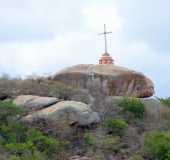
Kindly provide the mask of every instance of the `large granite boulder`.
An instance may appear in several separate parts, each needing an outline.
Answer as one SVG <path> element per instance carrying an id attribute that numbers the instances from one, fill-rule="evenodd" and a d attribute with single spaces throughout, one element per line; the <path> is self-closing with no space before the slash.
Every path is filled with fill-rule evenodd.
<path id="1" fill-rule="evenodd" d="M 92 124 L 99 123 L 100 121 L 99 115 L 95 112 L 94 113 L 88 105 L 81 102 L 71 101 L 63 101 L 46 108 L 39 111 L 33 112 L 35 113 L 30 114 L 23 118 L 24 121 L 32 122 L 33 121 L 36 119 L 46 119 L 51 120 L 61 127 L 68 126 L 77 125 L 82 126 L 86 126 Z"/>
<path id="2" fill-rule="evenodd" d="M 49 106 L 54 104 L 58 102 L 59 100 L 58 98 L 50 97 L 41 97 L 33 95 L 19 95 L 21 96 L 17 96 L 14 100 L 14 103 L 18 106 L 24 107 L 25 108 L 29 110 L 29 111 L 33 111 L 41 109 Z"/>
<path id="3" fill-rule="evenodd" d="M 94 83 L 98 82 L 101 90 L 102 92 L 106 92 L 108 95 L 115 96 L 133 96 L 141 98 L 148 97 L 152 96 L 154 93 L 154 86 L 152 81 L 144 75 L 141 73 L 122 67 L 117 66 L 110 64 L 102 64 L 96 65 L 89 64 L 85 64 L 81 65 L 77 65 L 63 70 L 59 72 L 50 79 L 61 81 L 74 87 L 83 88 L 88 88 L 88 85 Z"/>

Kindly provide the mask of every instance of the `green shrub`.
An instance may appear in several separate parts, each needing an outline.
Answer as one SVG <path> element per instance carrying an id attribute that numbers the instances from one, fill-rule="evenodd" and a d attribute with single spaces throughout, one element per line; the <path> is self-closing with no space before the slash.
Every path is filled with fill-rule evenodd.
<path id="1" fill-rule="evenodd" d="M 133 155 L 130 159 L 131 160 L 144 160 L 142 156 L 138 154 Z"/>
<path id="2" fill-rule="evenodd" d="M 124 120 L 120 119 L 106 118 L 108 119 L 106 119 L 104 124 L 106 129 L 107 129 L 108 133 L 113 133 L 111 134 L 122 136 L 125 132 L 128 127 L 128 125 Z"/>
<path id="3" fill-rule="evenodd" d="M 1 145 L 2 143 L 19 142 L 23 140 L 25 136 L 24 134 L 26 129 L 23 125 L 18 122 L 17 123 L 17 119 L 23 112 L 23 110 L 19 108 L 10 101 L 8 102 L 4 102 L 0 101 L 0 134 L 1 136 L 0 141 Z"/>
<path id="4" fill-rule="evenodd" d="M 44 135 L 39 131 L 35 129 L 32 129 L 28 131 L 28 136 L 27 141 L 31 141 L 36 147 L 39 151 L 43 152 L 48 155 L 52 155 L 52 154 L 60 151 L 62 147 L 58 140 L 55 139 Z"/>
<path id="5" fill-rule="evenodd" d="M 25 139 L 21 140 L 24 142 L 17 142 L 16 137 L 17 136 L 13 133 L 9 134 L 8 138 L 9 137 L 10 137 L 6 142 L 5 147 L 9 153 L 14 155 L 23 157 L 26 153 L 32 155 L 37 151 L 44 154 L 45 155 L 51 156 L 60 152 L 62 148 L 62 145 L 58 140 L 48 136 L 44 135 L 39 131 L 35 129 L 31 129 L 27 131 L 26 130 L 25 136 L 26 134 Z"/>
<path id="6" fill-rule="evenodd" d="M 31 129 L 27 126 L 22 123 L 20 123 L 17 119 L 20 115 L 22 113 L 21 109 L 20 109 L 11 102 L 0 102 L 0 146 L 1 144 L 11 156 L 13 155 L 12 159 L 27 160 L 25 159 L 34 160 L 42 160 L 41 156 L 42 157 L 48 156 L 49 157 L 53 156 L 54 154 L 58 154 L 61 150 L 63 146 L 58 140 L 44 134 L 36 129 L 33 128 Z"/>
<path id="7" fill-rule="evenodd" d="M 0 134 L 2 138 L 0 141 L 3 145 L 3 143 L 20 142 L 24 142 L 26 137 L 26 130 L 27 130 L 25 126 L 17 122 L 12 122 L 7 125 L 5 124 L 0 125 Z"/>
<path id="8" fill-rule="evenodd" d="M 12 101 L 6 102 L 0 101 L 0 124 L 4 123 L 7 124 L 9 120 L 13 121 L 13 118 L 14 120 L 17 116 L 17 115 L 22 113 L 22 110 L 16 106 L 16 105 L 11 102 Z"/>
<path id="9" fill-rule="evenodd" d="M 136 118 L 142 119 L 144 118 L 145 108 L 144 104 L 138 99 L 136 98 L 130 98 L 124 97 L 126 98 L 123 98 L 119 104 L 120 107 L 122 107 L 124 112 L 127 112 L 133 115 L 135 119 Z"/>
<path id="10" fill-rule="evenodd" d="M 94 145 L 95 142 L 94 137 L 91 133 L 85 133 L 83 137 L 85 145 L 91 146 Z"/>
<path id="11" fill-rule="evenodd" d="M 152 159 L 165 160 L 170 160 L 170 132 L 165 132 L 163 133 L 159 132 L 156 132 L 148 134 L 145 138 L 144 145 L 144 151 L 147 156 Z"/>
<path id="12" fill-rule="evenodd" d="M 12 156 L 11 155 L 10 160 L 46 160 L 47 159 L 45 155 L 37 151 L 32 152 L 34 153 L 25 153 L 24 155 L 20 156 Z"/>
<path id="13" fill-rule="evenodd" d="M 108 150 L 115 151 L 115 152 L 119 150 L 120 148 L 120 138 L 118 137 L 109 136 L 105 136 L 102 141 L 103 148 Z"/>
<path id="14" fill-rule="evenodd" d="M 9 160 L 21 160 L 21 158 L 17 156 L 11 156 Z"/>
<path id="15" fill-rule="evenodd" d="M 24 143 L 10 143 L 5 145 L 5 146 L 9 153 L 15 155 L 20 156 L 21 154 L 21 156 L 25 154 L 26 153 L 33 153 L 36 149 L 33 143 L 29 141 L 28 141 Z"/>
<path id="16" fill-rule="evenodd" d="M 157 98 L 163 105 L 170 106 L 170 97 L 166 98 Z"/>

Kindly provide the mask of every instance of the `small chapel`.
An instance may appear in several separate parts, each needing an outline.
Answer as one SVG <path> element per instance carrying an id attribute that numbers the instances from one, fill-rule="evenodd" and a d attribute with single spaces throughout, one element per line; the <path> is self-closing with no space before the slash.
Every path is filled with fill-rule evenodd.
<path id="1" fill-rule="evenodd" d="M 111 54 L 106 53 L 105 52 L 99 60 L 99 64 L 114 64 L 114 61 L 110 55 Z"/>

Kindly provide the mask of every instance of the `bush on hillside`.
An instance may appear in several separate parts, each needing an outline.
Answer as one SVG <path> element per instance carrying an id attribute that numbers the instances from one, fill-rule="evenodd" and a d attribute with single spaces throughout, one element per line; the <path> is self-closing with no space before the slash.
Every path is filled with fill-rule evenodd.
<path id="1" fill-rule="evenodd" d="M 145 159 L 141 156 L 142 155 L 137 154 L 133 155 L 130 159 L 131 160 L 143 160 Z"/>
<path id="2" fill-rule="evenodd" d="M 1 130 L 0 133 L 4 139 L 3 143 L 2 143 L 10 154 L 18 156 L 22 156 L 21 157 L 25 155 L 25 153 L 30 153 L 30 154 L 38 151 L 39 152 L 44 154 L 48 156 L 51 156 L 60 152 L 62 148 L 62 146 L 60 142 L 58 140 L 51 137 L 45 135 L 39 131 L 35 129 L 29 129 L 21 130 L 21 127 L 12 131 L 13 130 L 9 127 L 11 126 L 7 126 L 6 129 L 6 131 L 11 131 L 13 132 L 6 132 L 7 134 L 6 136 Z M 19 134 L 19 135 L 17 134 L 18 132 Z"/>
<path id="3" fill-rule="evenodd" d="M 94 133 L 88 132 L 86 132 L 83 137 L 83 140 L 86 147 L 92 149 L 92 148 L 95 149 L 100 149 L 104 151 L 108 151 L 115 152 L 119 151 L 119 150 L 121 147 L 120 138 L 119 136 L 107 135 L 98 135 Z"/>
<path id="4" fill-rule="evenodd" d="M 4 124 L 3 123 L 7 124 L 9 120 L 13 120 L 17 118 L 17 114 L 18 115 L 22 113 L 22 110 L 20 108 L 16 107 L 16 105 L 11 102 L 13 101 L 8 101 L 6 102 L 0 101 L 0 124 Z"/>
<path id="5" fill-rule="evenodd" d="M 30 152 L 24 154 L 21 158 L 21 156 L 16 156 L 14 155 L 9 158 L 9 160 L 46 160 L 47 158 L 45 155 L 37 151 L 36 151 L 32 153 L 28 153 Z"/>
<path id="6" fill-rule="evenodd" d="M 159 132 L 156 132 L 148 134 L 145 138 L 144 145 L 144 151 L 147 157 L 149 157 L 151 159 L 166 160 L 170 160 L 170 132 L 165 132 L 163 133 Z"/>
<path id="7" fill-rule="evenodd" d="M 92 134 L 87 132 L 87 133 L 84 134 L 83 138 L 85 145 L 89 146 L 93 146 L 95 144 L 95 140 L 93 135 Z"/>
<path id="8" fill-rule="evenodd" d="M 104 123 L 105 129 L 106 127 L 107 132 L 112 134 L 122 136 L 125 132 L 128 127 L 128 125 L 123 119 L 119 119 L 107 118 Z"/>
<path id="9" fill-rule="evenodd" d="M 30 129 L 27 134 L 27 140 L 28 142 L 32 142 L 35 147 L 40 151 L 46 154 L 46 155 L 50 155 L 54 153 L 59 152 L 61 148 L 61 144 L 58 140 L 44 135 L 39 131 L 35 129 Z"/>
<path id="10" fill-rule="evenodd" d="M 108 135 L 106 136 L 102 139 L 102 146 L 105 150 L 109 150 L 115 152 L 119 151 L 120 147 L 121 147 L 120 142 L 120 138 L 119 137 L 115 137 Z"/>
<path id="11" fill-rule="evenodd" d="M 46 155 L 50 156 L 55 153 L 59 152 L 61 147 L 60 146 L 59 142 L 57 140 L 50 137 L 44 135 L 40 132 L 36 130 L 32 129 L 34 130 L 29 130 L 27 134 L 28 134 L 24 141 L 22 142 L 14 142 L 12 141 L 6 144 L 5 146 L 9 153 L 19 156 L 21 155 L 22 156 L 26 154 L 24 153 L 30 153 L 30 154 L 38 151 Z"/>
<path id="12" fill-rule="evenodd" d="M 43 160 L 41 159 L 40 159 L 41 154 L 42 155 L 50 157 L 57 154 L 61 151 L 63 146 L 61 142 L 58 140 L 46 135 L 38 130 L 33 128 L 29 128 L 25 125 L 19 122 L 17 119 L 20 113 L 22 113 L 20 109 L 17 107 L 11 102 L 0 102 L 0 146 L 1 144 L 12 157 L 13 155 L 12 159 L 18 159 L 25 160 L 24 157 L 29 157 L 30 155 L 30 159 L 35 160 Z M 38 157 L 40 158 L 34 158 Z"/>
<path id="13" fill-rule="evenodd" d="M 122 107 L 124 112 L 127 113 L 127 112 L 129 113 L 135 118 L 143 119 L 144 118 L 145 108 L 144 104 L 139 100 L 141 99 L 134 98 L 130 98 L 124 97 L 119 104 L 120 107 Z"/>

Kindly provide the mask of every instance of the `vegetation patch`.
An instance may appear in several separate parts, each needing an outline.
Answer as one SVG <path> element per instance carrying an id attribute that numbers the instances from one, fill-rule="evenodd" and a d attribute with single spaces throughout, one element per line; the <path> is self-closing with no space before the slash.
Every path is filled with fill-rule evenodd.
<path id="1" fill-rule="evenodd" d="M 0 101 L 0 124 L 6 124 L 10 121 L 16 120 L 19 116 L 19 115 L 23 113 L 23 112 L 24 111 L 19 108 L 15 106 L 15 103 L 14 105 L 12 101 L 3 102 L 5 101 Z"/>
<path id="2" fill-rule="evenodd" d="M 53 155 L 57 155 L 62 149 L 62 143 L 57 139 L 44 134 L 37 129 L 31 128 L 29 128 L 25 125 L 19 122 L 18 119 L 19 115 L 22 113 L 21 109 L 16 106 L 11 102 L 0 102 L 0 145 L 4 148 L 5 148 L 11 157 L 10 159 L 13 160 L 22 160 L 29 159 L 25 157 L 28 157 L 33 160 L 43 160 L 42 156 L 43 157 L 52 157 Z"/>
<path id="3" fill-rule="evenodd" d="M 151 159 L 166 160 L 170 160 L 170 133 L 169 131 L 167 132 L 156 132 L 148 134 L 145 138 L 144 147 L 144 149 L 145 155 Z"/>
<path id="4" fill-rule="evenodd" d="M 131 160 L 144 160 L 142 156 L 138 154 L 133 155 L 130 159 Z"/>
<path id="5" fill-rule="evenodd" d="M 162 104 L 170 107 L 170 97 L 166 98 L 157 98 Z"/>
<path id="6" fill-rule="evenodd" d="M 130 98 L 124 97 L 119 104 L 120 108 L 121 106 L 123 110 L 125 113 L 129 113 L 135 118 L 142 119 L 144 118 L 145 108 L 144 104 L 139 100 L 141 99 L 134 98 Z"/>
<path id="7" fill-rule="evenodd" d="M 109 150 L 115 152 L 119 151 L 119 150 L 121 147 L 120 142 L 120 138 L 117 136 L 115 137 L 108 135 L 104 137 L 102 141 L 102 144 L 104 149 Z"/>
<path id="8" fill-rule="evenodd" d="M 84 134 L 83 138 L 85 145 L 90 146 L 91 146 L 95 145 L 95 141 L 94 137 L 92 133 L 88 133 L 88 132 Z"/>
<path id="9" fill-rule="evenodd" d="M 107 118 L 104 123 L 104 125 L 108 133 L 110 133 L 114 135 L 118 135 L 120 136 L 124 135 L 125 132 L 128 127 L 128 124 L 123 119 L 119 119 Z"/>

